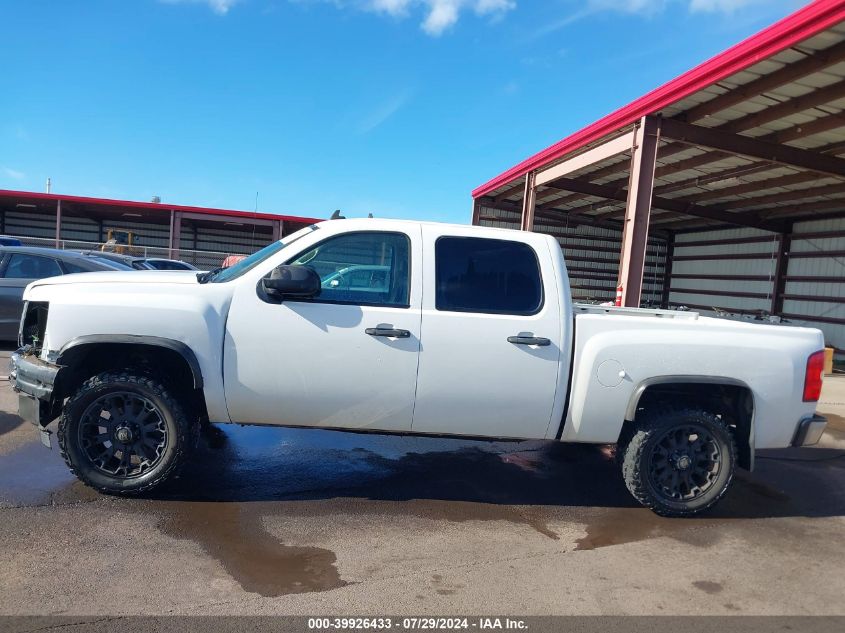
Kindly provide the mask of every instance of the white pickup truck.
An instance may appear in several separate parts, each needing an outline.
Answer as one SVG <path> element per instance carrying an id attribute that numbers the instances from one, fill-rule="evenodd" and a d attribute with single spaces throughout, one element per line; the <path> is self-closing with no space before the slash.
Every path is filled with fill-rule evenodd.
<path id="1" fill-rule="evenodd" d="M 572 305 L 562 250 L 553 237 L 529 232 L 375 219 L 325 221 L 272 244 L 229 268 L 205 273 L 156 272 L 92 273 L 39 280 L 26 288 L 18 351 L 13 355 L 12 370 L 21 416 L 38 424 L 49 446 L 48 425 L 58 417 L 58 443 L 69 466 L 83 482 L 105 493 L 138 494 L 162 483 L 182 464 L 202 423 L 233 423 L 497 439 L 541 439 L 616 445 L 624 482 L 638 501 L 664 516 L 690 515 L 712 507 L 726 492 L 736 467 L 752 468 L 756 449 L 817 443 L 827 422 L 814 412 L 821 388 L 823 335 L 817 330 L 703 318 L 696 313 Z"/>

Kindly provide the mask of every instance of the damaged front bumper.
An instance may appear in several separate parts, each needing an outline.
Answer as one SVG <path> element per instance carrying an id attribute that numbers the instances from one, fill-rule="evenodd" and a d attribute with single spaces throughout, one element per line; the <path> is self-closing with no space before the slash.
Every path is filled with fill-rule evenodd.
<path id="1" fill-rule="evenodd" d="M 56 417 L 53 412 L 53 392 L 55 383 L 60 367 L 39 358 L 33 349 L 28 347 L 24 347 L 11 354 L 9 377 L 14 389 L 18 393 L 19 399 L 18 405 L 20 417 L 42 428 Z"/>

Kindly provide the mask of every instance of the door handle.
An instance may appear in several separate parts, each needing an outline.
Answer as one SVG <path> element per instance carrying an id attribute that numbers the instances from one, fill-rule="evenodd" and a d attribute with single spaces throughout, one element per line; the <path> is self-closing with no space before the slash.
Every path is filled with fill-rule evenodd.
<path id="1" fill-rule="evenodd" d="M 365 333 L 371 336 L 399 338 L 409 338 L 411 334 L 410 331 L 402 329 L 376 327 L 374 328 L 366 328 Z"/>
<path id="2" fill-rule="evenodd" d="M 529 336 L 509 336 L 506 340 L 510 343 L 521 345 L 549 346 L 551 342 L 548 338 Z"/>

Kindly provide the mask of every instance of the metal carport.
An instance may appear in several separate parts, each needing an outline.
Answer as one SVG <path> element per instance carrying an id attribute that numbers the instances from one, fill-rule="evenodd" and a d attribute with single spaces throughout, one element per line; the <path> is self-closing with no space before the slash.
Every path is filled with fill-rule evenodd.
<path id="1" fill-rule="evenodd" d="M 473 223 L 541 231 L 557 236 L 565 252 L 575 297 L 597 300 L 611 299 L 618 283 L 623 288 L 623 305 L 684 305 L 701 310 L 719 306 L 735 313 L 770 313 L 822 327 L 845 348 L 845 157 L 845 0 L 818 0 L 637 100 L 511 168 L 473 191 Z"/>

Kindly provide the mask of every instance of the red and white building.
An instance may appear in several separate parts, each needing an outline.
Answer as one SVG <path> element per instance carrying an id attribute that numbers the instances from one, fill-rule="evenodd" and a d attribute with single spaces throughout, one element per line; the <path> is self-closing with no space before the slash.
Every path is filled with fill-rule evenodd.
<path id="1" fill-rule="evenodd" d="M 180 259 L 204 268 L 220 266 L 227 255 L 249 254 L 273 241 L 320 220 L 315 218 L 169 204 L 162 202 L 143 202 L 18 191 L 0 190 L 0 234 L 18 237 L 27 245 L 83 250 L 100 247 L 106 240 L 109 229 L 132 231 L 137 238 L 139 251 L 149 256 Z"/>

